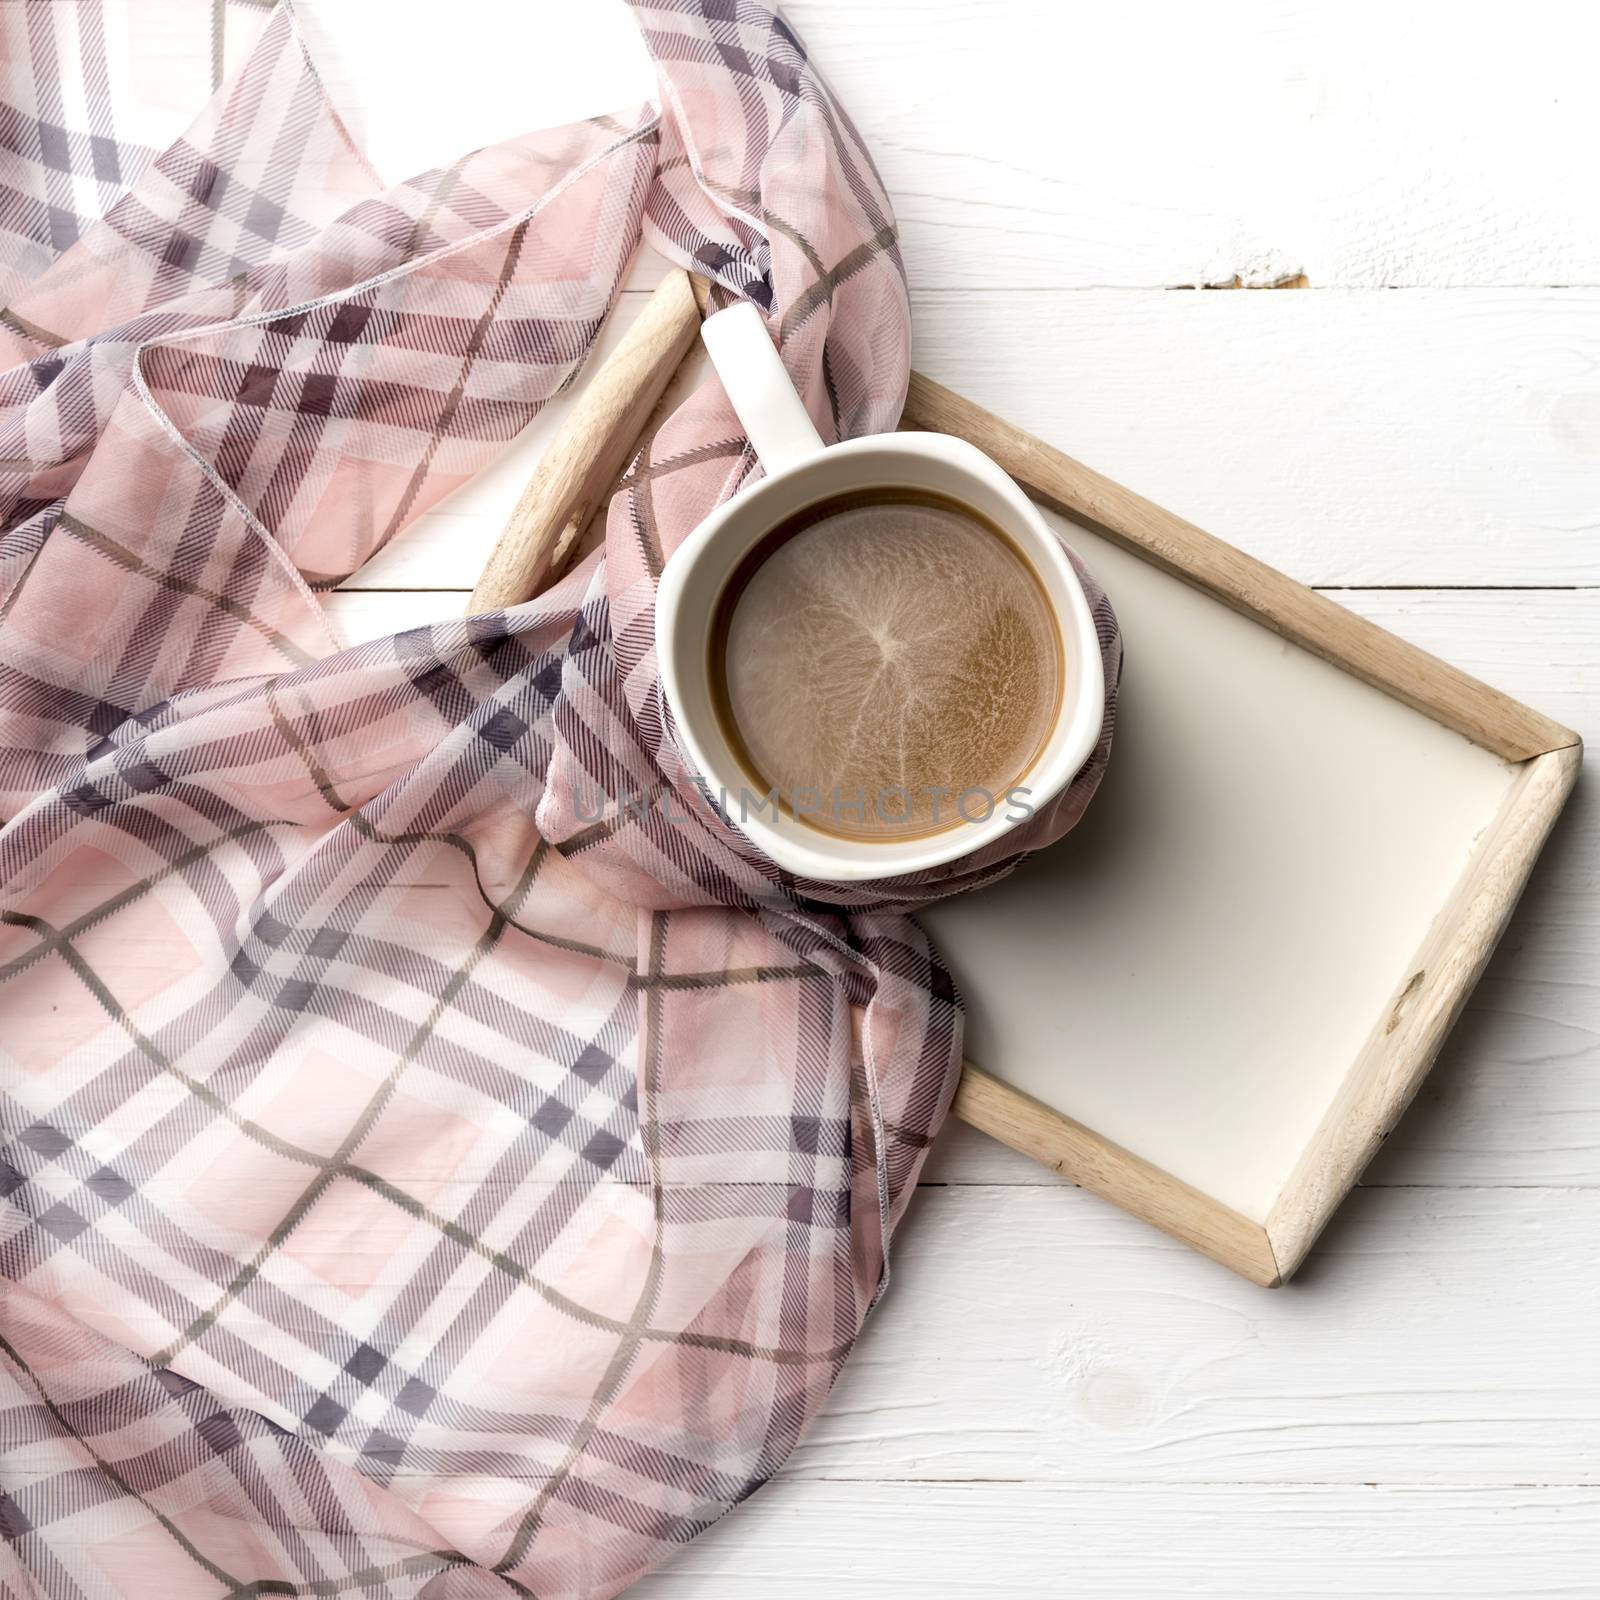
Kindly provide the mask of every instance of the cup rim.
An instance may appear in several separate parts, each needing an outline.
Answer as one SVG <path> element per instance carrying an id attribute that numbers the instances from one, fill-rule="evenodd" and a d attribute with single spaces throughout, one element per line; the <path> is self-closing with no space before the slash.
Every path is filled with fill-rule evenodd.
<path id="1" fill-rule="evenodd" d="M 654 630 L 659 678 L 679 747 L 712 793 L 732 793 L 750 781 L 718 731 L 714 749 L 690 712 L 683 662 L 686 594 L 706 563 L 722 558 L 704 606 L 697 605 L 692 642 L 702 672 L 708 671 L 706 648 L 711 617 L 723 585 L 740 559 L 770 528 L 809 502 L 763 517 L 761 508 L 804 476 L 817 477 L 816 502 L 842 491 L 827 482 L 832 464 L 874 452 L 953 467 L 1000 495 L 1014 515 L 1005 528 L 1039 570 L 1071 669 L 1046 749 L 1023 776 L 1033 811 L 1050 802 L 1071 782 L 1099 741 L 1104 715 L 1104 679 L 1098 639 L 1086 594 L 1064 546 L 1020 487 L 982 451 L 953 435 L 909 431 L 861 436 L 817 451 L 743 489 L 705 518 L 667 559 L 656 588 Z M 783 870 L 818 883 L 847 884 L 894 878 L 927 871 L 978 853 L 1029 819 L 996 807 L 986 821 L 962 821 L 937 832 L 902 841 L 851 840 L 824 832 L 784 812 L 771 822 L 762 814 L 722 820 Z M 884 487 L 918 487 L 888 475 Z"/>

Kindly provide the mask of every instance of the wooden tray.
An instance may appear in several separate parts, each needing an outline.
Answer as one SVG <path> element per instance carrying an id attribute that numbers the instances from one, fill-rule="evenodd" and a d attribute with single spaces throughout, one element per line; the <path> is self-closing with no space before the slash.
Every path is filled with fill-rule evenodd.
<path id="1" fill-rule="evenodd" d="M 1127 655 L 1111 771 L 1084 824 L 998 886 L 936 906 L 922 918 L 956 975 L 968 1007 L 968 1055 L 954 1109 L 963 1119 L 1265 1286 L 1287 1280 L 1414 1094 L 1501 934 L 1581 763 L 1578 735 L 1379 628 L 915 373 L 903 425 L 961 435 L 995 458 L 1043 508 L 1100 576 L 1122 621 Z M 473 596 L 472 611 L 526 598 L 590 540 L 619 469 L 659 414 L 699 375 L 698 300 L 688 277 L 672 273 L 585 390 L 545 453 Z"/>

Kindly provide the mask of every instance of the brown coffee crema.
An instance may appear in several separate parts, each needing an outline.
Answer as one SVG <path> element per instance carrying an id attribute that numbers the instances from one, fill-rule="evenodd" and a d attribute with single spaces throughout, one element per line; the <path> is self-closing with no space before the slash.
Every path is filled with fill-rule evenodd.
<path id="1" fill-rule="evenodd" d="M 939 832 L 1020 804 L 1007 798 L 1040 756 L 1054 726 L 1064 693 L 1064 652 L 1050 602 L 1035 569 L 1000 528 L 956 500 L 913 489 L 876 489 L 835 496 L 805 508 L 766 534 L 734 572 L 713 610 L 709 665 L 712 696 L 724 735 L 745 771 L 756 804 L 772 792 L 788 812 L 824 833 L 856 840 L 893 840 Z"/>

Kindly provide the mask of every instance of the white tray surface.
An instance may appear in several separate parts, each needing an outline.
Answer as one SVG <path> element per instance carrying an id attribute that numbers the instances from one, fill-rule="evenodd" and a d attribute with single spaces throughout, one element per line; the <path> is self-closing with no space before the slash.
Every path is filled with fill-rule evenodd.
<path id="1" fill-rule="evenodd" d="M 1126 655 L 1113 757 L 1104 786 L 1078 829 L 995 888 L 932 908 L 922 920 L 953 969 L 968 1007 L 968 1058 L 1252 1219 L 1262 1223 L 1379 1016 L 1514 780 L 1509 764 L 1064 518 L 1053 519 L 1105 584 L 1123 625 Z"/>

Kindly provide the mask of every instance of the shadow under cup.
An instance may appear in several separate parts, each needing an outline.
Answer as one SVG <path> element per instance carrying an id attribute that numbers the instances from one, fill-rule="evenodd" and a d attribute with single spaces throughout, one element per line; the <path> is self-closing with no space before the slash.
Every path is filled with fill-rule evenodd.
<path id="1" fill-rule="evenodd" d="M 1002 808 L 1019 821 L 1033 813 L 1028 778 L 1057 724 L 1065 690 L 1065 650 L 1048 593 L 1033 563 L 1001 526 L 961 500 L 925 488 L 869 486 L 826 496 L 793 512 L 759 537 L 724 582 L 711 615 L 706 669 L 712 709 L 745 783 L 723 799 L 725 814 L 742 825 L 754 809 L 783 815 L 823 836 L 866 843 L 915 840 L 987 822 Z"/>

